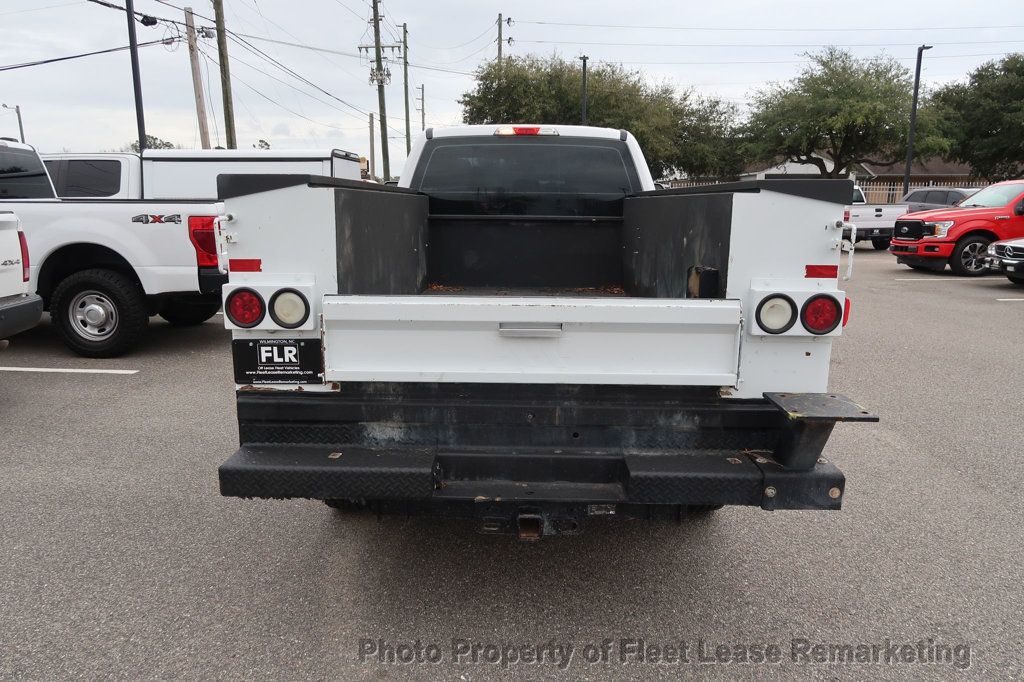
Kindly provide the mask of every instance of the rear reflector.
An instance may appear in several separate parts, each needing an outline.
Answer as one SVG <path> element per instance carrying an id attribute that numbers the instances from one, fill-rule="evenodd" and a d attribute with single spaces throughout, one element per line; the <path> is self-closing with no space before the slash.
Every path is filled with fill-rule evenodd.
<path id="1" fill-rule="evenodd" d="M 843 221 L 845 222 L 849 222 L 851 217 L 850 210 L 846 209 L 848 210 L 844 210 Z"/>
<path id="2" fill-rule="evenodd" d="M 834 278 L 838 277 L 838 265 L 807 265 L 805 268 L 805 278 Z"/>
<path id="3" fill-rule="evenodd" d="M 849 297 L 845 297 L 845 302 L 843 315 L 842 326 L 845 328 L 847 325 L 850 317 L 851 307 L 851 301 Z"/>
<path id="4" fill-rule="evenodd" d="M 188 220 L 189 237 L 196 252 L 197 263 L 198 267 L 214 267 L 218 265 L 214 232 L 214 216 L 190 216 Z"/>
<path id="5" fill-rule="evenodd" d="M 20 246 L 22 269 L 22 274 L 23 282 L 28 282 L 30 278 L 30 265 L 29 254 L 25 233 L 19 230 L 18 234 Z"/>
<path id="6" fill-rule="evenodd" d="M 234 272 L 262 272 L 262 266 L 261 259 L 229 259 L 229 271 Z"/>
<path id="7" fill-rule="evenodd" d="M 494 135 L 501 136 L 526 136 L 549 135 L 553 135 L 557 136 L 559 134 L 556 129 L 552 127 L 532 126 L 502 126 L 495 130 Z"/>

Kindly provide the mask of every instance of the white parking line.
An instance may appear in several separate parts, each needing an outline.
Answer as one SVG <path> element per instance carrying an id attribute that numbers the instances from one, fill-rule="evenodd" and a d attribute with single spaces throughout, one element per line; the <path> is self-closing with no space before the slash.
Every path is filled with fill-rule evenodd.
<path id="1" fill-rule="evenodd" d="M 996 300 L 1000 302 L 1024 302 L 1024 298 L 997 298 Z"/>
<path id="2" fill-rule="evenodd" d="M 917 281 L 940 282 L 971 282 L 971 278 L 936 277 L 926 277 L 924 278 L 893 278 L 897 281 Z"/>
<path id="3" fill-rule="evenodd" d="M 28 367 L 8 367 L 0 366 L 0 371 L 14 372 L 53 373 L 66 373 L 99 374 L 130 375 L 138 373 L 139 370 L 113 369 L 92 369 L 70 368 L 50 368 Z"/>

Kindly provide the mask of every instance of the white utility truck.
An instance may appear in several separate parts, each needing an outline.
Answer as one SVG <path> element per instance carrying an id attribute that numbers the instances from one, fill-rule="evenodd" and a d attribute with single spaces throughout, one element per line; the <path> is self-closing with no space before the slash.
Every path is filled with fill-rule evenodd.
<path id="1" fill-rule="evenodd" d="M 57 153 L 41 154 L 58 196 L 62 198 L 154 199 L 215 199 L 217 195 L 216 178 L 221 174 L 273 174 L 292 173 L 317 175 L 354 180 L 360 180 L 360 167 L 358 155 L 337 149 L 321 150 L 210 150 L 146 149 L 142 155 L 131 153 Z"/>
<path id="2" fill-rule="evenodd" d="M 174 325 L 195 325 L 210 319 L 221 307 L 220 287 L 228 278 L 218 270 L 212 222 L 217 214 L 216 183 L 219 174 L 308 173 L 358 177 L 358 157 L 341 152 L 212 151 L 147 151 L 143 157 L 130 154 L 50 154 L 47 162 L 61 191 L 57 192 L 39 155 L 31 146 L 0 140 L 0 211 L 11 210 L 19 214 L 32 256 L 30 291 L 40 294 L 58 335 L 72 351 L 87 357 L 113 357 L 129 351 L 140 339 L 151 315 L 159 315 Z"/>
<path id="3" fill-rule="evenodd" d="M 42 314 L 42 302 L 40 297 L 29 292 L 29 278 L 30 258 L 24 233 L 20 229 L 20 224 L 16 215 L 8 211 L 0 211 L 0 350 L 7 345 L 9 337 L 31 328 L 37 324 Z"/>
<path id="4" fill-rule="evenodd" d="M 838 282 L 844 246 L 842 212 L 853 186 L 845 180 L 768 180 L 657 192 L 638 144 L 627 131 L 575 126 L 485 125 L 430 130 L 414 145 L 397 187 L 297 176 L 221 177 L 222 211 L 217 220 L 218 257 L 230 280 L 223 288 L 226 327 L 231 330 L 241 448 L 218 470 L 222 495 L 243 497 L 323 499 L 333 507 L 473 516 L 485 532 L 512 532 L 524 539 L 578 532 L 587 516 L 615 514 L 672 515 L 733 504 L 775 509 L 839 509 L 845 478 L 821 453 L 836 422 L 878 420 L 859 405 L 828 390 L 829 355 L 850 308 Z"/>

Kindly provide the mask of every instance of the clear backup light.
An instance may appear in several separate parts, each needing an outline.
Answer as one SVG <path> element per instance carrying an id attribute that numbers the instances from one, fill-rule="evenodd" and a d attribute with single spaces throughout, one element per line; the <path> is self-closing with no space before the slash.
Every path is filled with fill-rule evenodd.
<path id="1" fill-rule="evenodd" d="M 759 304 L 755 312 L 755 318 L 759 327 L 768 334 L 780 334 L 789 330 L 795 323 L 797 316 L 797 307 L 791 298 L 782 294 L 774 294 L 763 299 Z"/>
<path id="2" fill-rule="evenodd" d="M 815 335 L 821 335 L 826 334 L 834 330 L 843 319 L 843 307 L 836 298 L 826 294 L 820 294 L 811 297 L 804 304 L 801 311 L 801 317 L 802 323 L 806 330 Z"/>
<path id="3" fill-rule="evenodd" d="M 243 328 L 250 328 L 256 326 L 264 319 L 266 311 L 264 301 L 258 293 L 250 289 L 241 288 L 233 291 L 228 295 L 224 308 L 228 320 L 236 326 Z"/>
<path id="4" fill-rule="evenodd" d="M 270 314 L 273 321 L 281 327 L 292 329 L 300 326 L 305 323 L 309 316 L 310 310 L 308 302 L 302 294 L 293 289 L 283 289 L 276 292 L 270 300 Z"/>

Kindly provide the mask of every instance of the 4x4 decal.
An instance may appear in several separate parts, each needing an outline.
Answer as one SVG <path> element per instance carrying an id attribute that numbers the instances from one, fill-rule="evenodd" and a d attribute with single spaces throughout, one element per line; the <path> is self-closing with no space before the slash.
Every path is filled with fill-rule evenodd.
<path id="1" fill-rule="evenodd" d="M 163 215 L 142 214 L 132 217 L 132 222 L 147 224 L 156 223 L 174 223 L 179 224 L 182 222 L 180 214 Z"/>

